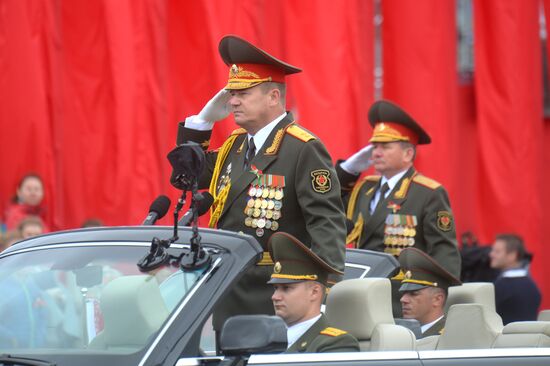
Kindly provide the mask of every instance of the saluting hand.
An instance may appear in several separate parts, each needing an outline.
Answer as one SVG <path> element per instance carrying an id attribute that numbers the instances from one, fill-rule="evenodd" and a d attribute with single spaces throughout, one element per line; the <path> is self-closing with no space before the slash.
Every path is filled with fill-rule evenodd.
<path id="1" fill-rule="evenodd" d="M 345 161 L 341 163 L 340 167 L 349 173 L 354 174 L 359 174 L 369 168 L 372 164 L 372 159 L 373 145 L 369 144 L 351 156 Z"/>
<path id="2" fill-rule="evenodd" d="M 229 115 L 230 111 L 229 100 L 231 96 L 230 92 L 228 90 L 222 89 L 210 100 L 207 103 L 199 113 L 197 117 L 203 121 L 211 123 L 221 120 L 225 118 Z"/>

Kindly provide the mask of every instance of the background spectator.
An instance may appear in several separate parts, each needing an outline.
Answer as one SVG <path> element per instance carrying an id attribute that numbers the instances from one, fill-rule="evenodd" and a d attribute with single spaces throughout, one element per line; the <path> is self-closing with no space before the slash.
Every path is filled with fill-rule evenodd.
<path id="1" fill-rule="evenodd" d="M 0 242 L 0 251 L 2 251 L 7 248 L 9 247 L 18 241 L 22 240 L 21 233 L 17 230 L 11 230 L 4 233 L 2 234 Z"/>
<path id="2" fill-rule="evenodd" d="M 22 220 L 20 222 L 18 226 L 18 230 L 22 238 L 25 239 L 43 234 L 45 232 L 44 228 L 44 224 L 40 217 L 31 215 L 26 217 Z"/>
<path id="3" fill-rule="evenodd" d="M 526 252 L 522 238 L 514 234 L 501 234 L 496 236 L 490 255 L 492 268 L 499 269 L 501 272 L 495 281 L 495 291 L 496 309 L 505 324 L 515 321 L 536 320 L 538 311 L 541 301 L 541 294 L 536 284 L 528 273 L 528 266 L 532 256 Z"/>
<path id="4" fill-rule="evenodd" d="M 6 209 L 5 216 L 5 220 L 6 229 L 10 230 L 18 228 L 19 223 L 26 217 L 30 215 L 41 217 L 42 221 L 43 231 L 47 233 L 48 229 L 44 223 L 47 222 L 46 217 L 46 211 L 42 204 L 44 196 L 44 189 L 42 180 L 39 175 L 30 172 L 23 177 L 17 187 L 16 193 L 12 199 L 12 201 Z"/>

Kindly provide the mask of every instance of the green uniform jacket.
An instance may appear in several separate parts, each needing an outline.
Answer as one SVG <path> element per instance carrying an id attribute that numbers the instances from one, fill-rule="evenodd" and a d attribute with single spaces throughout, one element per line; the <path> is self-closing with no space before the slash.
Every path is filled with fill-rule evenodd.
<path id="1" fill-rule="evenodd" d="M 287 112 L 287 116 L 278 123 L 250 164 L 264 175 L 279 183 L 284 176 L 283 198 L 277 201 L 282 204 L 280 216 L 277 220 L 277 229 L 291 234 L 310 247 L 318 255 L 334 268 L 343 271 L 345 258 L 345 214 L 340 195 L 341 189 L 333 167 L 331 158 L 322 142 L 309 132 L 296 124 L 291 114 Z M 250 199 L 250 188 L 257 177 L 253 172 L 243 170 L 244 162 L 247 146 L 246 133 L 242 128 L 232 133 L 237 136 L 222 166 L 216 186 L 217 192 L 230 180 L 231 186 L 223 209 L 216 228 L 237 232 L 241 232 L 254 236 L 267 252 L 268 237 L 276 231 L 264 228 L 263 233 L 256 228 L 244 224 L 248 216 L 245 210 Z M 236 287 L 228 296 L 216 313 L 214 324 L 215 329 L 219 330 L 224 320 L 230 316 L 240 314 L 274 314 L 271 298 L 273 287 L 266 284 L 272 272 L 272 265 L 254 266 L 247 272 Z M 199 131 L 185 128 L 182 122 L 178 132 L 178 144 L 188 141 L 199 142 L 206 148 L 212 131 Z M 218 151 L 207 151 L 206 156 L 206 166 L 199 183 L 199 189 L 208 188 L 214 172 Z M 259 198 L 260 201 L 269 199 Z"/>
<path id="2" fill-rule="evenodd" d="M 338 164 L 337 168 L 338 176 L 343 188 L 343 198 L 348 199 L 348 216 L 356 225 L 360 214 L 363 220 L 363 224 L 357 247 L 371 250 L 388 252 L 398 256 L 400 250 L 408 246 L 413 246 L 425 252 L 432 257 L 448 271 L 460 279 L 461 259 L 457 245 L 455 227 L 447 192 L 442 185 L 417 173 L 414 168 L 410 168 L 383 202 L 381 207 L 374 211 L 372 217 L 369 213 L 369 205 L 378 188 L 379 176 L 368 176 L 358 183 L 355 194 L 350 191 L 358 177 L 343 171 Z M 350 205 L 354 205 L 353 211 L 349 209 Z"/>
<path id="3" fill-rule="evenodd" d="M 311 353 L 334 352 L 350 352 L 361 351 L 357 339 L 347 332 L 334 328 L 329 328 L 327 317 L 323 314 L 320 319 L 313 324 L 285 353 Z"/>
<path id="4" fill-rule="evenodd" d="M 446 318 L 445 316 L 442 318 L 425 331 L 419 338 L 424 338 L 430 336 L 436 335 L 440 335 L 443 331 L 445 324 Z"/>

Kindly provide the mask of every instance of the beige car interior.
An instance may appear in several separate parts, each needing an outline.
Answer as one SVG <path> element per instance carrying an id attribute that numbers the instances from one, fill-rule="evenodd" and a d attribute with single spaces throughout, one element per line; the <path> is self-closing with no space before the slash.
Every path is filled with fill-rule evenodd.
<path id="1" fill-rule="evenodd" d="M 473 282 L 450 288 L 446 309 L 447 318 L 444 332 L 439 336 L 432 336 L 416 340 L 412 331 L 405 327 L 395 324 L 391 311 L 391 282 L 385 278 L 348 279 L 338 283 L 331 288 L 326 301 L 326 314 L 332 326 L 348 331 L 358 339 L 362 351 L 390 351 L 475 349 L 529 347 L 550 347 L 550 310 L 540 312 L 538 321 L 528 321 L 514 322 L 504 326 L 501 318 L 495 311 L 494 287 L 492 283 Z"/>

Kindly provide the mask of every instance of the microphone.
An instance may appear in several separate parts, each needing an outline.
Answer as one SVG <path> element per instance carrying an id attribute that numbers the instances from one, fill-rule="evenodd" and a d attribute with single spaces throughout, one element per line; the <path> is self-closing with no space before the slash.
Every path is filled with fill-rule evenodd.
<path id="1" fill-rule="evenodd" d="M 141 225 L 154 225 L 156 221 L 164 216 L 167 212 L 171 203 L 170 199 L 164 195 L 160 195 L 153 201 L 149 209 L 149 213 Z"/>
<path id="2" fill-rule="evenodd" d="M 213 203 L 214 199 L 210 193 L 205 191 L 201 193 L 203 198 L 197 202 L 197 216 L 201 216 L 205 214 L 209 209 Z M 188 226 L 192 221 L 195 214 L 195 208 L 191 207 L 181 218 L 178 223 L 179 226 Z"/>

